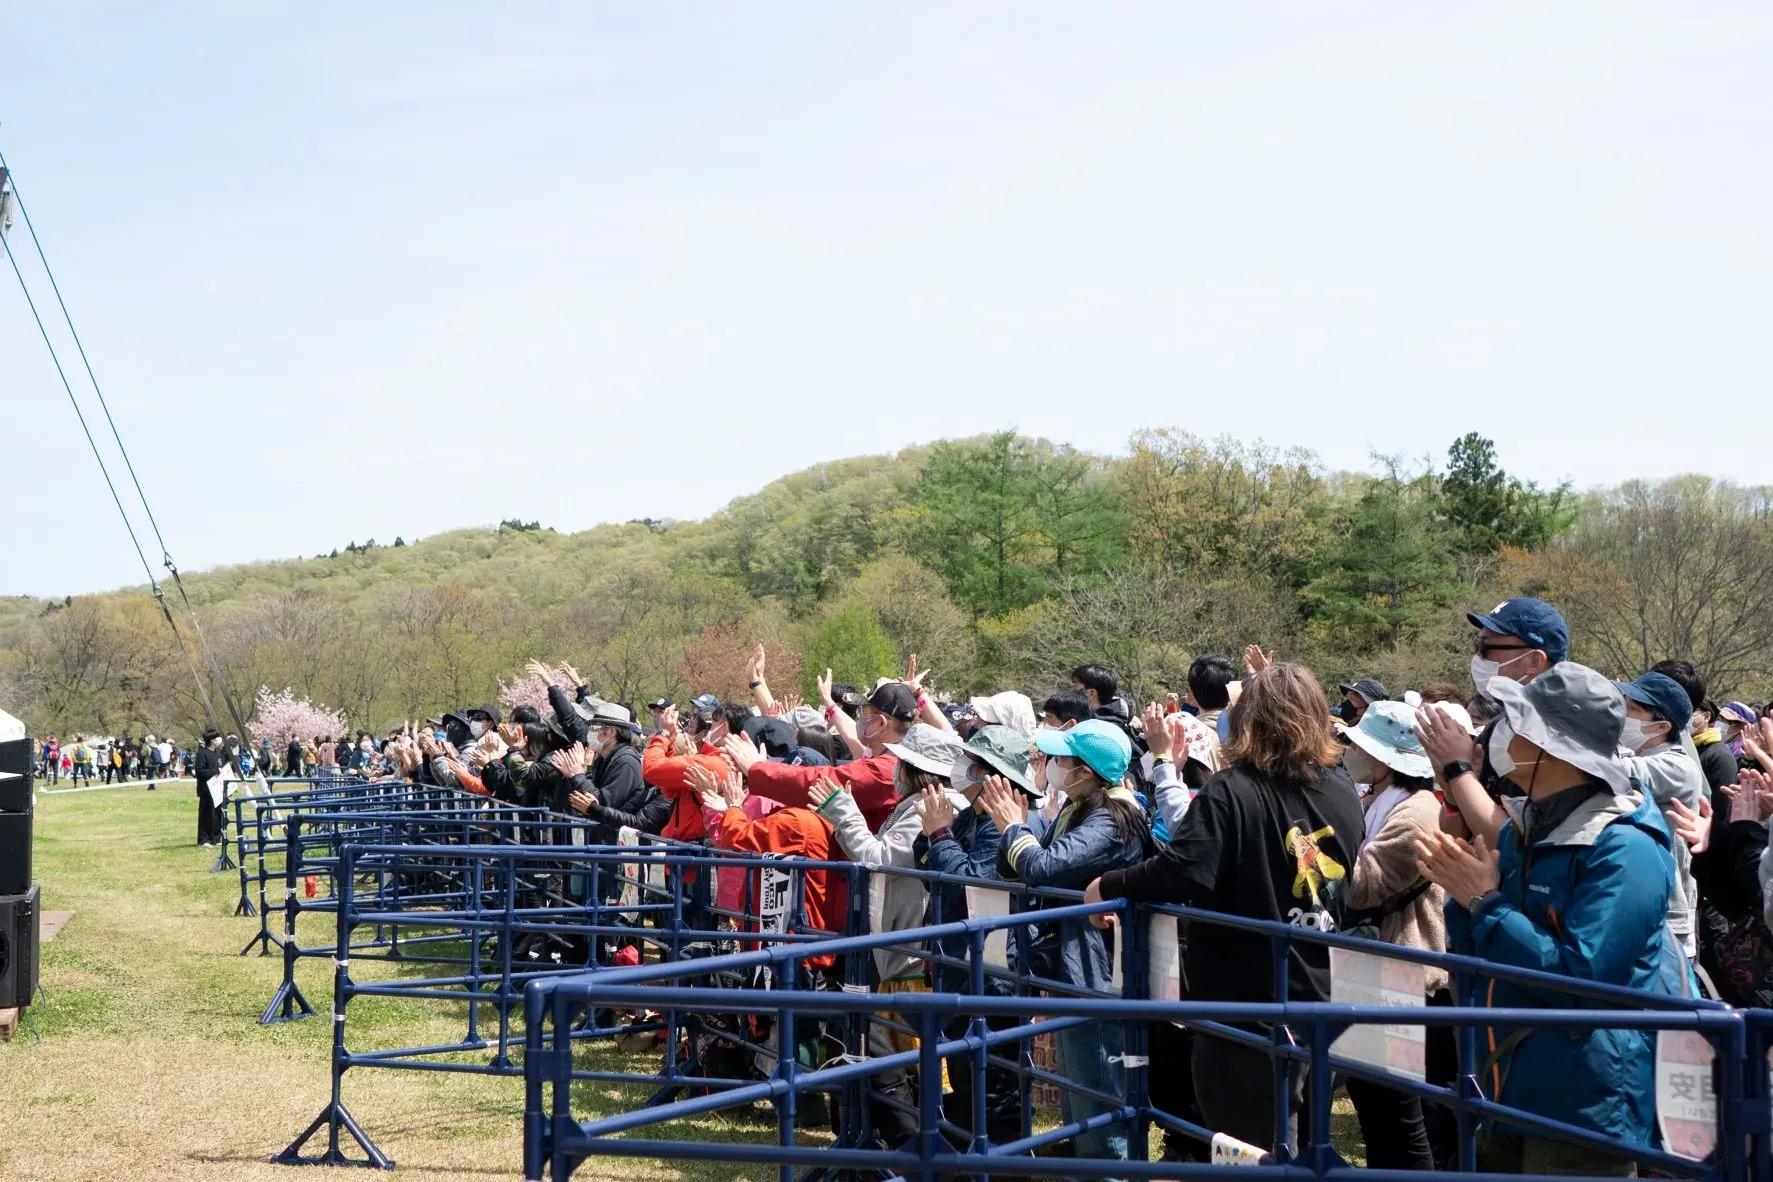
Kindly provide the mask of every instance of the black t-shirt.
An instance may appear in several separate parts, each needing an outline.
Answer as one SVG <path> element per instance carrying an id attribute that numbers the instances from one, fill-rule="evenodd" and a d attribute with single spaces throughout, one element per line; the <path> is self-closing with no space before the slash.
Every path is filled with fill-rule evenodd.
<path id="1" fill-rule="evenodd" d="M 1168 847 L 1139 866 L 1102 877 L 1104 896 L 1184 903 L 1215 911 L 1326 931 L 1339 930 L 1344 918 L 1347 877 L 1363 837 L 1364 815 L 1354 786 L 1341 767 L 1326 768 L 1316 785 L 1279 783 L 1242 764 L 1213 775 L 1195 799 Z M 1211 1000 L 1274 1001 L 1268 937 L 1198 922 L 1188 927 L 1183 965 L 1190 997 Z M 1307 1002 L 1329 999 L 1328 949 L 1295 942 L 1289 972 L 1290 998 Z"/>

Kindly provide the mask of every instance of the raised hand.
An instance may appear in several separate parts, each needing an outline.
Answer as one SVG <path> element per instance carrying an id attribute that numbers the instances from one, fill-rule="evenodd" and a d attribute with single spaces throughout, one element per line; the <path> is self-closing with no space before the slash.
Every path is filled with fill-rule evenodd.
<path id="1" fill-rule="evenodd" d="M 1466 730 L 1437 704 L 1430 704 L 1417 710 L 1415 733 L 1422 742 L 1431 760 L 1433 771 L 1438 775 L 1440 769 L 1449 763 L 1461 761 L 1476 765 L 1478 758 L 1477 744 Z"/>
<path id="2" fill-rule="evenodd" d="M 924 683 L 933 671 L 928 669 L 919 670 L 918 655 L 914 653 L 909 656 L 907 675 L 904 680 L 914 693 L 922 693 L 925 687 Z"/>
<path id="3" fill-rule="evenodd" d="M 525 666 L 526 672 L 541 679 L 551 687 L 559 684 L 559 674 L 552 668 L 534 659 L 530 659 Z"/>
<path id="4" fill-rule="evenodd" d="M 786 713 L 791 713 L 805 705 L 804 699 L 798 694 L 789 693 L 783 696 L 780 700 Z"/>
<path id="5" fill-rule="evenodd" d="M 556 751 L 547 756 L 545 761 L 564 777 L 570 779 L 584 775 L 589 767 L 589 757 L 584 743 L 576 743 L 570 748 Z"/>
<path id="6" fill-rule="evenodd" d="M 766 664 L 766 655 L 764 646 L 761 641 L 756 643 L 754 650 L 747 662 L 747 683 L 757 683 L 765 680 Z"/>
<path id="7" fill-rule="evenodd" d="M 759 763 L 764 761 L 764 757 L 750 738 L 743 734 L 729 734 L 721 744 L 722 751 L 741 773 L 747 773 Z"/>
<path id="8" fill-rule="evenodd" d="M 832 693 L 834 679 L 832 669 L 827 668 L 823 675 L 817 676 L 815 680 L 817 691 L 820 695 L 822 706 L 826 709 L 835 709 L 837 705 Z"/>
<path id="9" fill-rule="evenodd" d="M 1665 815 L 1673 831 L 1689 848 L 1694 855 L 1702 854 L 1709 845 L 1711 826 L 1712 808 L 1708 795 L 1701 794 L 1698 809 L 1689 808 L 1678 799 L 1671 800 Z"/>
<path id="10" fill-rule="evenodd" d="M 510 748 L 522 748 L 526 738 L 521 724 L 510 722 L 499 724 L 496 730 L 498 734 Z"/>
<path id="11" fill-rule="evenodd" d="M 558 667 L 559 673 L 567 679 L 571 688 L 576 688 L 586 683 L 584 679 L 576 668 L 568 663 L 562 662 Z"/>
<path id="12" fill-rule="evenodd" d="M 956 816 L 956 811 L 946 792 L 938 787 L 926 786 L 921 791 L 917 805 L 923 833 L 929 836 L 951 826 Z"/>
<path id="13" fill-rule="evenodd" d="M 986 777 L 983 787 L 974 807 L 981 807 L 997 826 L 1000 834 L 1006 833 L 1011 825 L 1026 822 L 1028 809 L 1026 798 L 1003 777 L 994 775 Z"/>
<path id="14" fill-rule="evenodd" d="M 827 774 L 819 778 L 810 788 L 808 792 L 808 800 L 816 810 L 821 808 L 833 797 L 844 790 L 841 784 Z"/>
<path id="15" fill-rule="evenodd" d="M 1245 647 L 1243 654 L 1244 661 L 1247 674 L 1252 677 L 1273 667 L 1274 661 L 1272 652 L 1265 652 L 1260 645 L 1254 643 Z"/>
<path id="16" fill-rule="evenodd" d="M 1499 854 L 1488 849 L 1481 833 L 1472 844 L 1438 830 L 1415 838 L 1421 874 L 1445 890 L 1447 897 L 1462 906 L 1468 906 L 1472 900 L 1496 889 L 1500 883 Z"/>
<path id="17" fill-rule="evenodd" d="M 1166 723 L 1166 716 L 1161 705 L 1153 700 L 1142 712 L 1143 735 L 1151 753 L 1154 757 L 1169 755 L 1172 751 L 1171 736 Z"/>

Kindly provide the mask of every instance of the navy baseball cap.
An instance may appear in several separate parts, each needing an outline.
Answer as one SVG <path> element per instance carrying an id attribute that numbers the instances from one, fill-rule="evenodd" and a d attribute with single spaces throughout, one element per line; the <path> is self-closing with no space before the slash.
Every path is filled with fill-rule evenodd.
<path id="1" fill-rule="evenodd" d="M 1377 702 L 1389 700 L 1390 696 L 1385 686 L 1374 678 L 1364 678 L 1351 683 L 1345 683 L 1338 686 L 1339 690 L 1345 694 L 1352 692 L 1357 694 L 1370 705 Z"/>
<path id="2" fill-rule="evenodd" d="M 1556 664 L 1569 659 L 1569 634 L 1567 625 L 1559 612 L 1549 604 L 1536 598 L 1523 597 L 1506 601 L 1484 616 L 1468 612 L 1467 619 L 1474 627 L 1517 638 L 1545 652 L 1551 663 Z"/>
<path id="3" fill-rule="evenodd" d="M 1693 712 L 1693 706 L 1688 693 L 1672 678 L 1659 672 L 1646 672 L 1633 682 L 1614 682 L 1625 698 L 1648 708 L 1664 721 L 1669 722 L 1676 733 L 1687 727 Z"/>

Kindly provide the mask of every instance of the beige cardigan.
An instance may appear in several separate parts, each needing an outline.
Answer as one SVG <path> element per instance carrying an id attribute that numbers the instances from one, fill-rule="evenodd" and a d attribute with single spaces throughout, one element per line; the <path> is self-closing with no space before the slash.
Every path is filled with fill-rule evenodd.
<path id="1" fill-rule="evenodd" d="M 1361 848 L 1349 878 L 1348 905 L 1360 909 L 1380 908 L 1406 894 L 1421 882 L 1414 839 L 1417 835 L 1438 832 L 1440 805 L 1433 791 L 1419 789 L 1393 807 L 1377 834 Z M 1447 951 L 1444 914 L 1445 894 L 1441 887 L 1432 884 L 1402 908 L 1382 918 L 1379 937 L 1387 943 L 1438 952 Z M 1426 990 L 1431 994 L 1447 987 L 1449 979 L 1446 971 L 1430 966 L 1425 971 Z M 1380 793 L 1375 790 L 1364 803 L 1370 809 Z"/>

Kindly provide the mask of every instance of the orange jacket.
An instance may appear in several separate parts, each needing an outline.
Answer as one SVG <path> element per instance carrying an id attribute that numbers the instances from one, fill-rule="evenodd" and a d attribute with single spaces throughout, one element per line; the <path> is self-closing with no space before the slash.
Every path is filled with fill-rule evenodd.
<path id="1" fill-rule="evenodd" d="M 831 767 L 794 765 L 766 762 L 757 763 L 747 775 L 747 785 L 750 792 L 792 807 L 808 807 L 808 790 L 815 782 L 828 776 L 848 788 L 871 831 L 877 830 L 898 803 L 894 784 L 897 756 L 884 752 L 865 759 L 851 761 Z"/>
<path id="2" fill-rule="evenodd" d="M 704 743 L 697 754 L 688 756 L 672 755 L 668 740 L 661 734 L 650 739 L 642 755 L 642 778 L 674 800 L 673 813 L 661 832 L 665 838 L 689 842 L 700 841 L 705 835 L 704 819 L 698 795 L 688 778 L 690 767 L 701 766 L 719 776 L 725 776 L 733 766 L 716 748 Z"/>
<path id="3" fill-rule="evenodd" d="M 721 817 L 713 840 L 717 848 L 795 856 L 818 861 L 846 861 L 836 842 L 833 826 L 815 810 L 805 807 L 786 807 L 757 818 L 748 818 L 742 808 L 729 808 Z M 838 933 L 844 930 L 848 900 L 848 885 L 840 872 L 817 869 L 806 871 L 802 894 L 806 924 L 821 930 Z M 809 957 L 806 963 L 813 967 L 831 968 L 834 957 Z M 761 892 L 760 871 L 753 875 L 752 896 L 754 903 Z"/>

